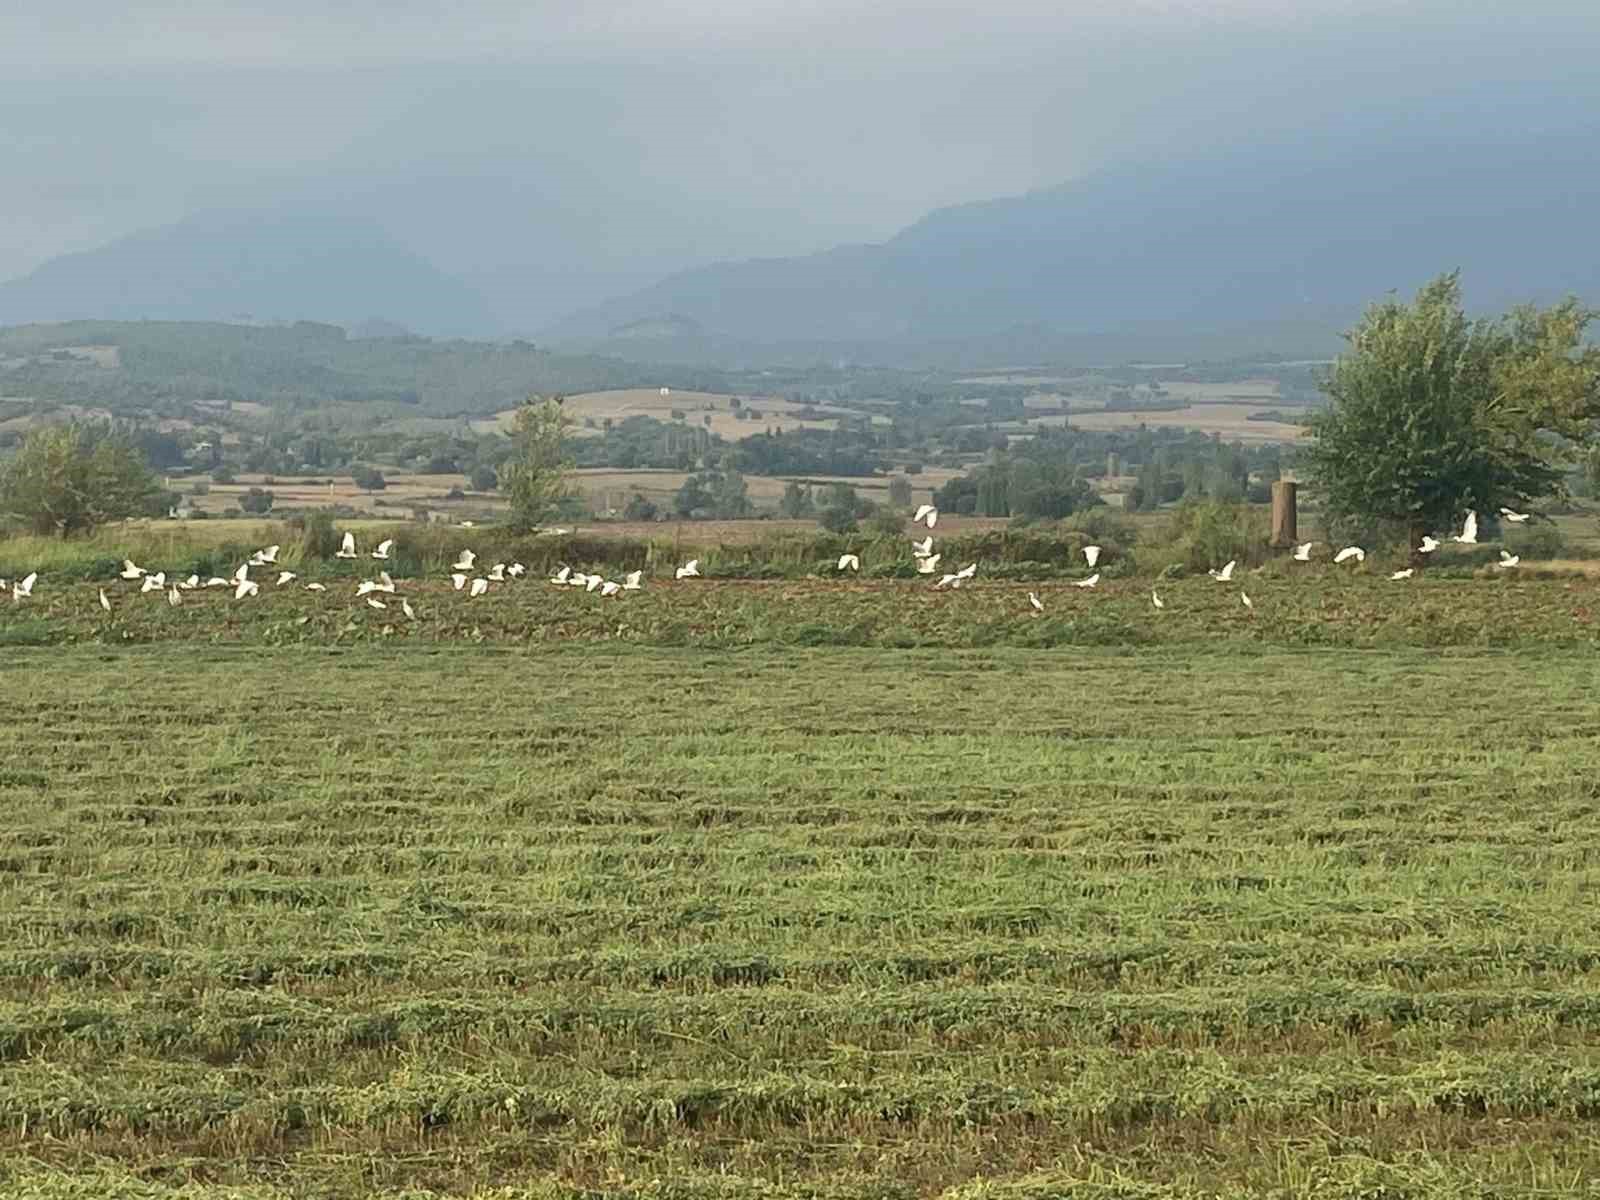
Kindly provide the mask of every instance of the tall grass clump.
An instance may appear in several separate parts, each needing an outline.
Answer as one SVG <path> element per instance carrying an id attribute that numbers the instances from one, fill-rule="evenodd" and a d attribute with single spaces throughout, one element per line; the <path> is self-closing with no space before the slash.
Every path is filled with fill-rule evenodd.
<path id="1" fill-rule="evenodd" d="M 1140 573 L 1154 575 L 1199 573 L 1234 559 L 1243 567 L 1261 564 L 1271 553 L 1269 515 L 1245 505 L 1205 500 L 1180 504 L 1164 527 L 1149 535 L 1137 547 L 1136 566 Z"/>

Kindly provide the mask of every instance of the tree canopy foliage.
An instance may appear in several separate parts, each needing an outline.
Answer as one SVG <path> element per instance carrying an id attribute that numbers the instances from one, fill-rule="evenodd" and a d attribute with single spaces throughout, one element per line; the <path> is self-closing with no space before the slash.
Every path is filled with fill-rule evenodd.
<path id="1" fill-rule="evenodd" d="M 1548 309 L 1523 307 L 1500 319 L 1469 319 L 1462 307 L 1458 275 L 1452 272 L 1424 286 L 1411 303 L 1393 299 L 1372 305 L 1347 337 L 1349 349 L 1330 370 L 1323 385 L 1331 404 L 1311 421 L 1316 440 L 1299 458 L 1334 522 L 1381 522 L 1404 528 L 1408 534 L 1448 528 L 1470 510 L 1492 515 L 1502 506 L 1522 507 L 1538 497 L 1561 491 L 1565 475 L 1600 418 L 1600 348 L 1584 344 L 1583 333 L 1597 314 L 1572 299 Z"/>
<path id="2" fill-rule="evenodd" d="M 565 454 L 563 440 L 570 421 L 558 401 L 532 399 L 517 410 L 511 435 L 512 452 L 499 466 L 499 490 L 508 499 L 512 527 L 524 530 L 536 527 L 556 511 L 566 494 L 566 474 L 572 464 Z"/>
<path id="3" fill-rule="evenodd" d="M 159 513 L 164 493 L 134 442 L 110 427 L 72 424 L 39 427 L 29 434 L 13 458 L 0 471 L 0 510 L 24 520 L 35 533 L 67 535 L 84 532 L 108 520 Z"/>

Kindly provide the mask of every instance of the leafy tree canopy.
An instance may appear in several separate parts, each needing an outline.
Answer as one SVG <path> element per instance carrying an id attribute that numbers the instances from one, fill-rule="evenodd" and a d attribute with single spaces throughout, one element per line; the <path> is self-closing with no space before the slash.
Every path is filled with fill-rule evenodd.
<path id="1" fill-rule="evenodd" d="M 23 519 L 36 533 L 68 535 L 86 531 L 106 521 L 141 515 L 155 515 L 161 511 L 163 492 L 135 443 L 111 428 L 74 423 L 34 429 L 0 473 L 0 510 Z"/>

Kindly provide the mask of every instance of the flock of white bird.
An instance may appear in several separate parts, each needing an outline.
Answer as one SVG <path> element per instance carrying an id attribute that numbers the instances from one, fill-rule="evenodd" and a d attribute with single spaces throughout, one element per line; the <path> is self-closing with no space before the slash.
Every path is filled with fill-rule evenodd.
<path id="1" fill-rule="evenodd" d="M 261 583 L 249 574 L 253 569 L 277 567 L 278 544 L 257 550 L 228 577 L 168 579 L 164 572 L 150 572 L 125 559 L 120 579 L 139 582 L 139 594 L 163 592 L 170 606 L 181 606 L 185 591 L 227 587 L 237 602 L 259 594 Z M 465 548 L 451 567 L 452 587 L 474 599 L 488 593 L 492 586 L 523 578 L 527 569 L 521 562 L 497 562 L 478 575 L 477 554 Z M 643 571 L 635 570 L 616 581 L 563 566 L 549 580 L 549 584 L 574 587 L 609 598 L 643 588 Z M 911 543 L 919 575 L 939 576 L 933 587 L 957 589 L 977 575 L 978 565 L 975 561 L 954 572 L 940 572 L 941 554 L 935 550 L 932 533 Z M 398 587 L 386 570 L 380 569 L 376 578 L 358 581 L 355 595 L 374 610 L 387 610 Z M 1091 544 L 1082 550 L 1090 575 L 1071 584 L 1082 589 L 1096 588 L 1101 577 L 1097 567 L 1103 547 Z M 1451 542 L 1469 545 L 1478 543 L 1477 512 L 1467 512 L 1461 532 L 1450 537 Z M 8 584 L 14 602 L 31 598 L 37 578 L 37 571 Z M 1332 556 L 1333 564 L 1363 563 L 1367 553 L 1361 546 L 1348 545 Z M 940 515 L 933 505 L 919 505 L 912 520 L 932 531 Z M 335 558 L 349 560 L 361 559 L 353 533 L 345 532 Z M 1231 583 L 1238 561 L 1233 560 L 1207 573 L 1219 583 Z M 385 538 L 366 557 L 381 562 L 389 560 L 395 540 Z M 1290 558 L 1296 562 L 1311 562 L 1316 541 L 1297 544 Z M 860 556 L 845 552 L 837 561 L 837 571 L 860 571 Z M 675 569 L 676 580 L 701 576 L 697 558 Z M 1424 555 L 1434 553 L 1443 543 L 1431 536 L 1424 536 L 1415 551 Z M 1511 569 L 1520 565 L 1520 556 L 1501 550 L 1497 569 Z M 296 573 L 279 568 L 272 586 L 280 588 L 296 582 Z M 1530 515 L 1501 507 L 1500 515 L 1511 524 L 1528 522 Z M 1414 577 L 1414 567 L 1393 571 L 1390 581 L 1403 581 Z M 1041 614 L 1045 607 L 1035 591 L 1026 593 L 1030 607 Z M 401 597 L 399 607 L 409 621 L 418 617 L 409 601 Z M 99 607 L 110 613 L 112 602 L 103 587 L 98 594 Z M 302 583 L 305 590 L 325 593 L 328 585 L 314 581 Z M 1150 600 L 1157 611 L 1166 608 L 1163 600 L 1154 588 Z M 1241 589 L 1241 604 L 1248 610 L 1255 609 L 1251 597 Z M 0 595 L 8 589 L 7 581 L 0 578 Z"/>

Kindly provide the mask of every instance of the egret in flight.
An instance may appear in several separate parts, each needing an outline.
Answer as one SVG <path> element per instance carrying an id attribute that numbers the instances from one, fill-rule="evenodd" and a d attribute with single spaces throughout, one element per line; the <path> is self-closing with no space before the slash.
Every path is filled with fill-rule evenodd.
<path id="1" fill-rule="evenodd" d="M 1495 564 L 1497 569 L 1505 569 L 1517 567 L 1520 562 L 1520 555 L 1512 555 L 1502 549 L 1500 552 L 1500 561 Z"/>
<path id="2" fill-rule="evenodd" d="M 1499 511 L 1507 522 L 1518 524 L 1527 522 L 1530 518 L 1531 514 L 1525 513 L 1519 513 L 1507 507 L 1501 507 Z"/>
<path id="3" fill-rule="evenodd" d="M 385 539 L 379 543 L 375 550 L 371 554 L 371 558 L 379 560 L 387 560 L 394 543 L 394 539 Z"/>
<path id="4" fill-rule="evenodd" d="M 675 573 L 675 578 L 679 580 L 690 577 L 698 577 L 700 574 L 698 560 L 691 560 L 685 565 L 677 569 Z"/>
<path id="5" fill-rule="evenodd" d="M 859 570 L 860 563 L 858 555 L 846 553 L 840 556 L 837 565 L 837 570 L 842 571 L 847 569 L 854 570 Z"/>
<path id="6" fill-rule="evenodd" d="M 1390 580 L 1394 581 L 1409 580 L 1414 574 L 1414 568 L 1408 568 L 1401 570 L 1397 570 L 1390 575 Z"/>
<path id="7" fill-rule="evenodd" d="M 1478 532 L 1478 519 L 1475 511 L 1469 511 L 1466 516 L 1461 533 L 1453 536 L 1452 541 L 1463 544 L 1476 544 Z"/>
<path id="8" fill-rule="evenodd" d="M 1102 547 L 1098 545 L 1090 545 L 1084 547 L 1082 551 L 1087 564 L 1091 569 L 1096 566 L 1102 551 Z"/>
<path id="9" fill-rule="evenodd" d="M 1220 570 L 1212 569 L 1207 572 L 1214 579 L 1220 582 L 1227 582 L 1231 580 L 1236 565 L 1236 560 L 1229 560 Z"/>
<path id="10" fill-rule="evenodd" d="M 1310 553 L 1315 543 L 1313 542 L 1307 542 L 1296 546 L 1292 556 L 1294 561 L 1302 562 L 1306 562 L 1310 561 Z"/>
<path id="11" fill-rule="evenodd" d="M 1334 564 L 1341 564 L 1352 559 L 1358 563 L 1364 562 L 1365 550 L 1357 546 L 1349 546 L 1339 551 L 1334 557 Z"/>
<path id="12" fill-rule="evenodd" d="M 1073 586 L 1081 588 L 1092 588 L 1098 585 L 1101 574 L 1097 572 L 1087 578 L 1079 581 L 1074 581 Z"/>
<path id="13" fill-rule="evenodd" d="M 1440 547 L 1440 542 L 1436 539 L 1429 535 L 1424 535 L 1419 546 L 1417 548 L 1417 552 L 1421 554 L 1429 554 L 1434 552 Z"/>
<path id="14" fill-rule="evenodd" d="M 353 532 L 346 532 L 343 536 L 340 549 L 336 552 L 335 557 L 343 559 L 353 559 L 357 557 L 355 538 Z"/>

